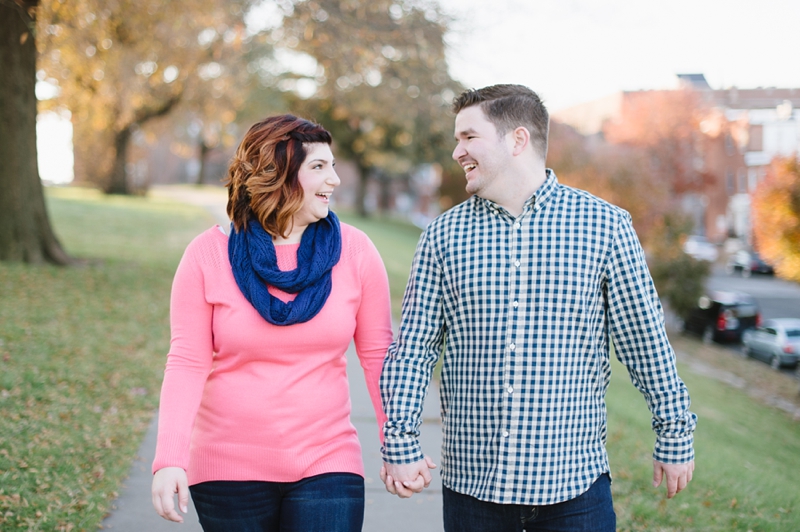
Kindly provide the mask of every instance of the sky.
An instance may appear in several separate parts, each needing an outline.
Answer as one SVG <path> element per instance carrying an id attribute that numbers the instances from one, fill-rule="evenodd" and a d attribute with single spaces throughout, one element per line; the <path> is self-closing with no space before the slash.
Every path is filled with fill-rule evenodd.
<path id="1" fill-rule="evenodd" d="M 713 88 L 746 88 L 765 87 L 800 88 L 800 0 L 600 0 L 438 0 L 443 12 L 451 18 L 447 55 L 451 75 L 468 87 L 476 88 L 497 83 L 516 83 L 528 86 L 540 95 L 551 112 L 625 90 L 674 88 L 677 73 L 702 73 Z M 43 178 L 56 182 L 72 181 L 71 150 L 71 128 L 53 121 L 40 131 L 40 167 Z"/>
<path id="2" fill-rule="evenodd" d="M 520 83 L 538 92 L 552 112 L 622 90 L 674 88 L 676 73 L 704 73 L 712 88 L 800 87 L 800 0 L 672 0 L 668 1 L 626 0 L 440 0 L 443 11 L 454 19 L 448 41 L 448 59 L 452 76 L 469 87 L 480 87 L 497 83 Z"/>

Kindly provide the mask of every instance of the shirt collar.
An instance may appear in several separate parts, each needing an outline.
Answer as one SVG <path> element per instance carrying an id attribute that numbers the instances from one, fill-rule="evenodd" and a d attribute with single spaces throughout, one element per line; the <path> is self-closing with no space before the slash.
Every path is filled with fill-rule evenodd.
<path id="1" fill-rule="evenodd" d="M 552 169 L 546 168 L 546 180 L 531 197 L 526 200 L 523 207 L 523 212 L 528 211 L 532 206 L 534 212 L 540 209 L 552 198 L 559 185 L 558 179 Z M 508 215 L 508 212 L 493 201 L 482 198 L 474 194 L 472 197 L 474 209 L 482 208 L 485 211 L 497 214 L 504 214 Z"/>
<path id="2" fill-rule="evenodd" d="M 533 205 L 535 211 L 539 210 L 554 197 L 559 185 L 558 180 L 553 170 L 548 168 L 546 171 L 546 180 L 526 203 L 526 208 L 531 203 L 535 202 Z"/>

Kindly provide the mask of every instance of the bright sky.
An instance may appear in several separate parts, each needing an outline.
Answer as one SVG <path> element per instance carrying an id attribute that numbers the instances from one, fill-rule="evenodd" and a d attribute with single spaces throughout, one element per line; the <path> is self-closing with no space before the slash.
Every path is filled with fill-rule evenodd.
<path id="1" fill-rule="evenodd" d="M 800 0 L 675 0 L 655 2 L 644 0 L 439 0 L 445 12 L 456 18 L 449 40 L 451 75 L 468 86 L 476 88 L 497 83 L 521 83 L 538 92 L 551 111 L 605 96 L 620 90 L 673 88 L 676 73 L 704 73 L 712 88 L 773 86 L 800 88 Z"/>

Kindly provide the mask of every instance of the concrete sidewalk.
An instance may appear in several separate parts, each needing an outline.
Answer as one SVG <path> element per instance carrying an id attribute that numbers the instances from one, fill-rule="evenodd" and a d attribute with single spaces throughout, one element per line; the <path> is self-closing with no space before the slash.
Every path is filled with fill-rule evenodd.
<path id="1" fill-rule="evenodd" d="M 438 469 L 433 472 L 434 479 L 430 487 L 422 493 L 404 500 L 387 493 L 379 478 L 379 472 L 382 462 L 379 450 L 378 427 L 361 368 L 352 343 L 347 352 L 347 370 L 351 389 L 352 421 L 359 434 L 366 476 L 366 500 L 364 532 L 399 532 L 440 532 L 442 528 L 442 500 L 441 483 Z M 102 523 L 103 528 L 120 532 L 168 532 L 172 531 L 201 532 L 194 508 L 191 504 L 183 525 L 166 521 L 156 514 L 151 502 L 150 487 L 152 478 L 151 465 L 154 458 L 157 427 L 157 415 L 155 415 L 118 498 L 112 505 L 111 513 Z M 225 209 L 225 189 L 160 186 L 153 188 L 152 193 L 155 197 L 164 197 L 203 207 L 214 217 L 214 221 L 227 230 L 229 222 Z M 433 383 L 424 406 L 421 440 L 424 452 L 430 456 L 436 464 L 440 464 L 441 436 L 438 387 Z"/>

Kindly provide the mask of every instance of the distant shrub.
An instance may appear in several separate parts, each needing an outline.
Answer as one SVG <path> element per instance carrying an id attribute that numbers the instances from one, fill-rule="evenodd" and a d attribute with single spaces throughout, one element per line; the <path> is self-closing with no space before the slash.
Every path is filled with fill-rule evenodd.
<path id="1" fill-rule="evenodd" d="M 684 253 L 681 242 L 690 229 L 692 224 L 685 217 L 669 213 L 657 226 L 651 235 L 648 258 L 651 274 L 660 297 L 666 300 L 671 310 L 681 318 L 685 318 L 694 307 L 697 301 L 703 294 L 705 282 L 710 273 L 710 263 L 698 260 Z"/>

